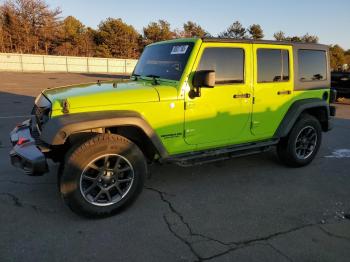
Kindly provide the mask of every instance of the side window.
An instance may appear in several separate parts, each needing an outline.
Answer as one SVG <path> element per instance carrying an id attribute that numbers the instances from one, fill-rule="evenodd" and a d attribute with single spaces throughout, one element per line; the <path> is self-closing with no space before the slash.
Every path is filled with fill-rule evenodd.
<path id="1" fill-rule="evenodd" d="M 257 49 L 258 73 L 258 82 L 261 83 L 276 82 L 289 81 L 289 54 L 288 50 L 276 49 Z"/>
<path id="2" fill-rule="evenodd" d="M 197 70 L 215 70 L 216 74 L 216 84 L 223 84 L 244 83 L 244 50 L 240 48 L 206 48 L 203 53 L 200 63 Z"/>
<path id="3" fill-rule="evenodd" d="M 299 76 L 299 80 L 302 81 L 315 81 L 326 80 L 327 78 L 327 66 L 326 53 L 325 51 L 317 50 L 306 50 L 300 49 L 302 50 L 298 50 L 298 54 Z"/>

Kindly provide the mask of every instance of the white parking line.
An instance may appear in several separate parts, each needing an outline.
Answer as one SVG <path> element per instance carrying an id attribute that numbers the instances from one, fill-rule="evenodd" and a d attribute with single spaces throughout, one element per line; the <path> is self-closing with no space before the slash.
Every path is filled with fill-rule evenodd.
<path id="1" fill-rule="evenodd" d="M 331 155 L 325 156 L 327 158 L 335 158 L 339 159 L 344 158 L 350 158 L 350 149 L 337 149 L 333 151 Z"/>
<path id="2" fill-rule="evenodd" d="M 6 119 L 19 118 L 23 118 L 30 117 L 30 115 L 25 115 L 21 116 L 0 116 L 0 119 Z"/>

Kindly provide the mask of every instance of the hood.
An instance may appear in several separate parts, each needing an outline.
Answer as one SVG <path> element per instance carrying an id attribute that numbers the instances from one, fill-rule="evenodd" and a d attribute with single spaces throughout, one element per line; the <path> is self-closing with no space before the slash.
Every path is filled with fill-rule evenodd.
<path id="1" fill-rule="evenodd" d="M 76 85 L 47 89 L 42 93 L 52 102 L 52 110 L 61 110 L 63 101 L 67 101 L 70 108 L 93 107 L 121 104 L 143 103 L 148 102 L 157 102 L 163 100 L 175 99 L 177 95 L 177 90 L 175 86 L 153 85 L 148 81 L 131 81 L 129 82 L 121 82 L 113 84 L 113 82 L 104 83 L 96 84 L 98 83 L 90 84 Z"/>

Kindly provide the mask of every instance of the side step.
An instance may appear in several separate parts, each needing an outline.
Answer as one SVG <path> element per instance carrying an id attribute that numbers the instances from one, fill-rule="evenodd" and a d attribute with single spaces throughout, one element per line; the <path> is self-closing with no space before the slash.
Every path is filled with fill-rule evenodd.
<path id="1" fill-rule="evenodd" d="M 270 149 L 271 146 L 276 145 L 279 141 L 279 139 L 275 139 L 273 140 L 264 141 L 258 142 L 250 143 L 227 147 L 196 152 L 194 152 L 173 156 L 165 160 L 167 162 L 173 163 L 183 167 L 187 167 L 196 165 L 200 165 L 208 163 L 230 159 L 231 158 L 245 156 L 264 152 Z"/>

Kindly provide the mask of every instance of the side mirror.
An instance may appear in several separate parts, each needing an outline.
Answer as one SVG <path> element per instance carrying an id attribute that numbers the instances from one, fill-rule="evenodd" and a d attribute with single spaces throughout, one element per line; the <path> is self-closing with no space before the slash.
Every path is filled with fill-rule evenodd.
<path id="1" fill-rule="evenodd" d="M 196 97 L 200 97 L 201 95 L 201 88 L 213 88 L 215 85 L 215 71 L 211 70 L 202 70 L 194 73 L 193 79 L 192 82 L 194 89 L 191 89 L 189 93 L 189 97 L 193 99 Z"/>
<path id="2" fill-rule="evenodd" d="M 213 88 L 215 85 L 215 71 L 213 70 L 203 70 L 195 72 L 195 73 L 193 77 L 193 86 L 196 88 L 203 88 L 201 87 L 208 88 Z"/>

